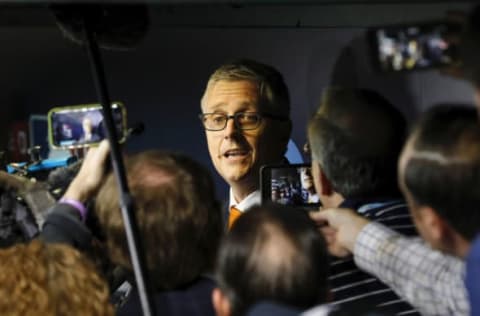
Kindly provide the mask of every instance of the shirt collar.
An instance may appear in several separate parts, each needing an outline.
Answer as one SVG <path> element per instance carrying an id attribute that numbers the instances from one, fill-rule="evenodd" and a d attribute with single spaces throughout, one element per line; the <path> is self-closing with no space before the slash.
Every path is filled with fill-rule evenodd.
<path id="1" fill-rule="evenodd" d="M 261 195 L 260 190 L 256 190 L 251 193 L 241 201 L 237 202 L 234 196 L 232 188 L 230 188 L 229 199 L 229 205 L 230 209 L 233 206 L 242 212 L 246 211 L 248 209 L 253 206 L 258 205 L 261 203 Z"/>

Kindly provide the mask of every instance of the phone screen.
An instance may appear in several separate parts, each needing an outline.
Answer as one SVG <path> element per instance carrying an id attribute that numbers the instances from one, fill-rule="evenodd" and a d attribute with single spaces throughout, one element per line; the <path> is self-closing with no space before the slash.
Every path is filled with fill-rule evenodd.
<path id="1" fill-rule="evenodd" d="M 404 71 L 445 66 L 453 63 L 456 59 L 456 47 L 448 42 L 445 38 L 446 33 L 449 31 L 450 27 L 447 23 L 431 23 L 427 24 L 412 26 L 393 26 L 373 29 L 369 32 L 373 40 L 374 60 L 382 71 Z"/>
<path id="2" fill-rule="evenodd" d="M 261 171 L 261 186 L 262 202 L 272 202 L 287 205 L 300 206 L 310 208 L 318 208 L 320 204 L 319 198 L 315 190 L 310 164 L 294 164 L 292 165 L 270 166 L 264 166 Z"/>
<path id="3" fill-rule="evenodd" d="M 50 111 L 48 116 L 49 132 L 49 139 L 52 146 L 57 148 L 90 146 L 99 142 L 106 137 L 102 109 L 100 105 L 96 104 L 89 104 L 91 105 L 74 106 L 54 108 Z M 122 141 L 125 135 L 126 119 L 124 107 L 121 103 L 113 103 L 112 108 L 114 120 L 120 140 Z"/>

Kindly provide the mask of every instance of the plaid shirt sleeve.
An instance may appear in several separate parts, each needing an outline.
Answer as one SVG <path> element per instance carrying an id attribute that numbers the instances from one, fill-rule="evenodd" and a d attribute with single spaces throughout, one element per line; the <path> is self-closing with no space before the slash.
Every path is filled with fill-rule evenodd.
<path id="1" fill-rule="evenodd" d="M 396 293 L 410 303 L 423 315 L 469 315 L 469 307 L 467 294 L 464 283 L 465 271 L 465 265 L 463 261 L 430 248 L 418 238 L 409 238 L 401 235 L 378 223 L 370 223 L 359 233 L 354 249 L 354 260 L 359 268 L 377 277 L 392 288 Z"/>

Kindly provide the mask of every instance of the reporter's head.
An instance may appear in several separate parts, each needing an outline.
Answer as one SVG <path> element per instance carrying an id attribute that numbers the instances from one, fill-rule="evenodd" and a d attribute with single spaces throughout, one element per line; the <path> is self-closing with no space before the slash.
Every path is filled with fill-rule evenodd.
<path id="1" fill-rule="evenodd" d="M 480 124 L 474 108 L 458 106 L 443 106 L 430 109 L 417 124 L 403 150 L 399 164 L 399 179 L 401 189 L 406 197 L 415 222 L 421 235 L 435 248 L 463 257 L 470 242 L 480 230 Z"/>
<path id="2" fill-rule="evenodd" d="M 338 199 L 332 198 L 336 195 L 340 195 L 342 199 L 349 199 L 398 195 L 398 190 L 396 178 L 396 163 L 405 138 L 406 121 L 402 114 L 387 100 L 375 91 L 363 89 L 352 89 L 337 87 L 330 87 L 323 93 L 320 105 L 316 113 L 310 120 L 308 126 L 308 139 L 312 156 L 312 173 L 316 189 L 324 207 L 339 207 Z"/>
<path id="3" fill-rule="evenodd" d="M 223 231 L 222 216 L 219 203 L 215 199 L 214 185 L 210 175 L 205 168 L 186 156 L 158 151 L 148 151 L 127 158 L 126 165 L 129 187 L 134 200 L 134 209 L 144 248 L 149 273 L 156 290 L 168 290 L 192 282 L 203 273 L 212 269 L 218 246 Z M 105 231 L 107 245 L 112 261 L 132 270 L 123 222 L 119 207 L 117 187 L 113 174 L 109 174 L 98 195 L 95 206 L 100 224 Z"/>
<path id="4" fill-rule="evenodd" d="M 326 301 L 327 295 L 328 257 L 325 241 L 316 228 L 315 224 L 303 210 L 279 205 L 256 206 L 240 217 L 222 243 L 217 261 L 216 274 L 218 287 L 213 294 L 214 305 L 218 316 L 237 315 L 242 315 L 255 304 L 262 301 L 272 301 L 304 309 Z"/>

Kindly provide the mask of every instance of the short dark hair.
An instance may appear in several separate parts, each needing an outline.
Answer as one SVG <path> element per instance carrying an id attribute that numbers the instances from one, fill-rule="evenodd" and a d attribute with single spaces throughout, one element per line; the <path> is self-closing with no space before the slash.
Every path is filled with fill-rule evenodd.
<path id="1" fill-rule="evenodd" d="M 269 204 L 252 208 L 245 214 L 240 217 L 224 240 L 220 248 L 216 272 L 218 285 L 230 301 L 232 315 L 237 316 L 242 315 L 257 302 L 264 301 L 272 301 L 304 309 L 326 301 L 327 289 L 328 261 L 328 254 L 324 238 L 318 231 L 314 223 L 305 211 L 285 206 Z"/>
<path id="2" fill-rule="evenodd" d="M 289 118 L 290 116 L 290 98 L 288 89 L 280 72 L 273 67 L 250 59 L 240 59 L 224 64 L 217 68 L 210 77 L 207 85 L 207 89 L 210 84 L 220 81 L 247 81 L 257 84 L 261 105 L 266 111 Z"/>
<path id="3" fill-rule="evenodd" d="M 191 282 L 201 274 L 213 270 L 216 255 L 223 231 L 221 206 L 216 199 L 213 181 L 208 171 L 202 166 L 188 157 L 178 154 L 156 151 L 148 151 L 132 156 L 126 160 L 127 175 L 130 189 L 134 200 L 135 212 L 146 255 L 147 265 L 156 289 L 172 289 Z M 131 264 L 123 222 L 118 203 L 118 194 L 114 176 L 110 174 L 101 188 L 96 201 L 96 209 L 100 223 L 105 232 L 108 249 L 113 262 L 131 269 Z"/>
<path id="4" fill-rule="evenodd" d="M 471 241 L 480 230 L 480 125 L 475 108 L 459 106 L 440 106 L 429 109 L 414 129 L 410 140 L 412 152 L 404 168 L 403 182 L 417 205 L 426 205 L 431 207 L 443 218 L 462 236 L 467 240 Z"/>
<path id="5" fill-rule="evenodd" d="M 382 194 L 389 195 L 398 193 L 396 169 L 398 157 L 405 139 L 406 129 L 406 121 L 404 117 L 396 108 L 377 92 L 364 89 L 351 89 L 336 87 L 331 87 L 324 93 L 318 111 L 310 121 L 308 127 L 308 135 L 313 163 L 319 163 L 334 190 L 346 198 L 363 197 Z"/>

